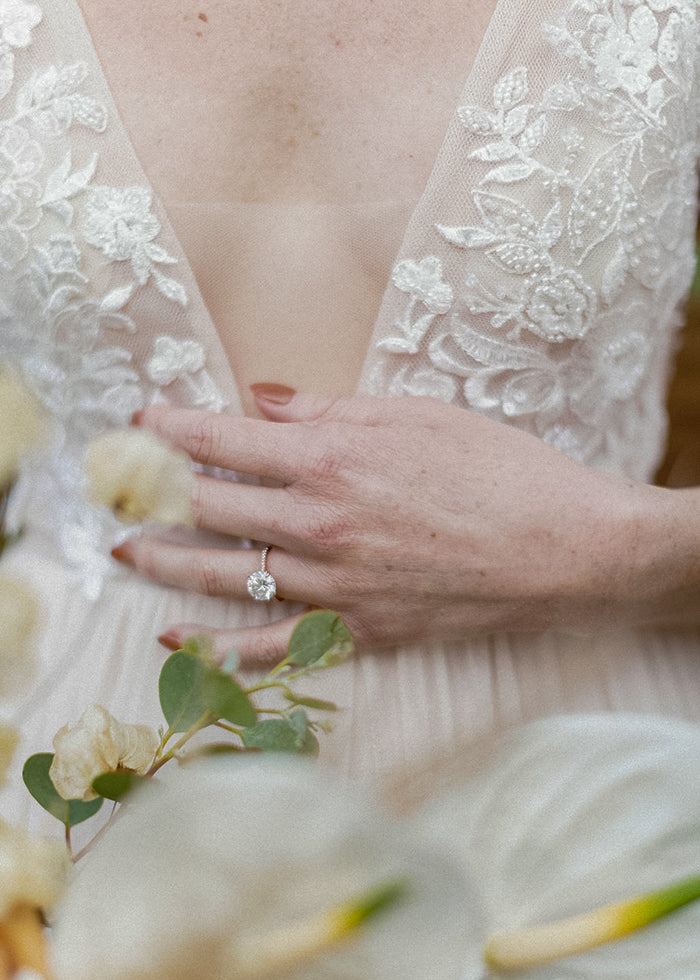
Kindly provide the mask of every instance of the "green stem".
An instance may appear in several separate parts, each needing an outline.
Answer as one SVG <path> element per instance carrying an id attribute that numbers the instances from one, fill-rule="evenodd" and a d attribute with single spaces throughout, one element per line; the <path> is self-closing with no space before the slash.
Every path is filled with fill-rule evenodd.
<path id="1" fill-rule="evenodd" d="M 230 733 L 240 736 L 242 733 L 243 729 L 234 727 L 219 719 L 214 724 L 215 727 L 218 727 Z"/>
<path id="2" fill-rule="evenodd" d="M 216 721 L 215 717 L 211 711 L 207 709 L 200 717 L 165 754 L 156 760 L 145 774 L 146 778 L 152 776 L 164 765 L 173 758 L 175 754 L 198 731 L 210 725 Z"/>

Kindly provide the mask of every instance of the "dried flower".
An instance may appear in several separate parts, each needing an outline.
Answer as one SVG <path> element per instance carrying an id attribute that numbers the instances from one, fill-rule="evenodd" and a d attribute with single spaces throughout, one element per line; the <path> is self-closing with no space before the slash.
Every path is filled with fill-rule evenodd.
<path id="1" fill-rule="evenodd" d="M 53 907 L 67 884 L 71 865 L 67 850 L 64 844 L 56 838 L 30 836 L 23 828 L 11 825 L 0 820 L 0 919 L 4 918 L 15 906 L 22 905 L 48 910 Z"/>
<path id="2" fill-rule="evenodd" d="M 87 708 L 78 722 L 72 727 L 67 725 L 59 730 L 53 740 L 55 754 L 49 773 L 56 789 L 65 799 L 80 799 L 88 802 L 99 795 L 92 790 L 92 782 L 98 775 L 119 769 L 126 769 L 143 774 L 149 769 L 160 741 L 156 732 L 148 726 L 120 723 L 102 706 L 94 704 Z"/>
<path id="3" fill-rule="evenodd" d="M 39 602 L 31 590 L 23 582 L 8 576 L 0 575 L 0 694 L 4 695 L 13 694 L 25 688 L 33 674 L 35 667 L 32 642 L 39 618 Z"/>
<path id="4" fill-rule="evenodd" d="M 165 444 L 147 430 L 114 430 L 99 436 L 88 447 L 85 464 L 92 500 L 111 509 L 122 522 L 131 523 L 149 519 L 162 523 L 191 525 L 191 500 L 194 477 L 188 457 Z"/>
<path id="5" fill-rule="evenodd" d="M 40 442 L 44 428 L 44 415 L 37 400 L 14 374 L 4 371 L 0 375 L 0 419 L 2 419 L 2 435 L 0 439 L 0 488 L 10 482 L 17 472 L 20 455 Z"/>

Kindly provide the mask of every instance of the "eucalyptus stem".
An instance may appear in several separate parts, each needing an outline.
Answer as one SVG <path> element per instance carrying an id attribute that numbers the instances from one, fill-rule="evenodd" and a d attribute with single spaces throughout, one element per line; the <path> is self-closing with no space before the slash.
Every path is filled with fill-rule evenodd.
<path id="1" fill-rule="evenodd" d="M 214 715 L 208 708 L 200 717 L 165 754 L 156 760 L 145 774 L 146 778 L 152 776 L 164 765 L 173 758 L 176 752 L 191 739 L 195 733 L 217 721 Z"/>

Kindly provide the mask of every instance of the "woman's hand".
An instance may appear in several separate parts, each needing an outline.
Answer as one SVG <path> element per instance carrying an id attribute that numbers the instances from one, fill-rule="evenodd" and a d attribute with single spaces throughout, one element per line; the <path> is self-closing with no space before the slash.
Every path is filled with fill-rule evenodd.
<path id="1" fill-rule="evenodd" d="M 256 386 L 256 400 L 269 421 L 158 407 L 146 409 L 137 420 L 199 463 L 257 475 L 280 486 L 255 486 L 199 476 L 192 508 L 196 526 L 269 544 L 268 567 L 283 598 L 338 611 L 353 632 L 358 648 L 380 648 L 438 638 L 502 631 L 537 631 L 556 626 L 579 628 L 640 618 L 637 592 L 646 588 L 643 569 L 651 542 L 662 536 L 667 492 L 588 469 L 519 430 L 431 399 L 324 398 L 298 395 L 288 398 L 271 386 Z M 258 552 L 179 546 L 143 536 L 120 547 L 118 555 L 151 580 L 212 595 L 247 597 L 246 580 L 259 564 Z M 296 620 L 290 617 L 265 627 L 219 633 L 214 645 L 222 650 L 235 646 L 245 663 L 280 660 Z M 162 640 L 173 647 L 193 632 L 210 632 L 205 624 L 175 624 Z"/>

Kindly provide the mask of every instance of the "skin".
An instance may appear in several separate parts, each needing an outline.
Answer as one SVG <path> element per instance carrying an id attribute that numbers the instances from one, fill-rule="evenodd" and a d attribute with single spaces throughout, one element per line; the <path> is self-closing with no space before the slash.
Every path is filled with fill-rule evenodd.
<path id="1" fill-rule="evenodd" d="M 236 377 L 247 419 L 162 408 L 149 409 L 136 420 L 202 462 L 255 474 L 278 486 L 253 487 L 198 478 L 193 510 L 198 526 L 271 543 L 269 566 L 283 597 L 340 611 L 361 647 L 379 648 L 430 637 L 617 624 L 687 624 L 700 618 L 700 489 L 669 492 L 589 470 L 517 430 L 428 399 L 377 400 L 353 396 L 369 336 L 406 222 L 422 191 L 496 0 L 408 2 L 372 0 L 260 4 L 260 0 L 209 0 L 200 8 L 181 0 L 82 0 L 84 14 L 132 143 L 188 254 Z M 215 595 L 244 596 L 251 554 L 180 548 L 143 537 L 119 548 L 115 556 L 155 581 Z M 264 629 L 217 635 L 220 650 L 235 646 L 247 662 L 278 660 L 294 624 L 286 618 Z M 171 647 L 207 624 L 171 624 L 162 640 Z"/>
<path id="2" fill-rule="evenodd" d="M 196 525 L 272 543 L 268 564 L 283 597 L 339 611 L 361 647 L 379 648 L 433 637 L 466 636 L 501 630 L 530 632 L 556 626 L 582 628 L 613 625 L 696 623 L 700 604 L 700 537 L 697 490 L 675 491 L 641 485 L 582 466 L 523 432 L 430 399 L 329 398 L 297 395 L 285 403 L 280 389 L 258 388 L 258 402 L 270 421 L 239 419 L 185 410 L 149 408 L 135 420 L 202 463 L 259 474 L 282 485 L 255 487 L 198 477 L 193 504 Z M 121 547 L 119 556 L 152 580 L 215 595 L 244 596 L 251 552 L 185 548 L 142 536 Z M 246 662 L 279 660 L 296 619 L 289 617 L 262 629 L 219 632 L 216 639 L 221 653 L 234 646 Z M 175 646 L 207 624 L 179 624 L 165 633 L 165 645 Z"/>

